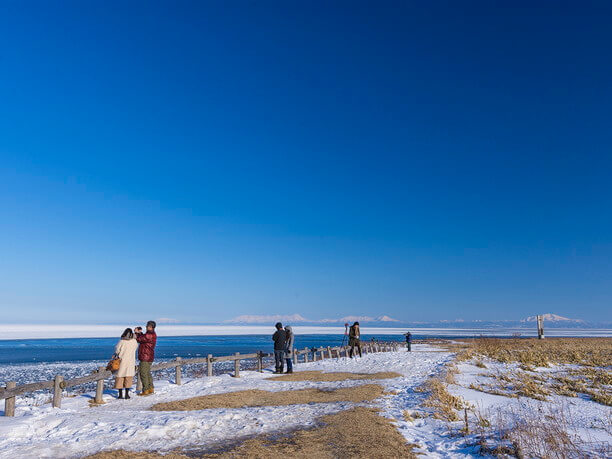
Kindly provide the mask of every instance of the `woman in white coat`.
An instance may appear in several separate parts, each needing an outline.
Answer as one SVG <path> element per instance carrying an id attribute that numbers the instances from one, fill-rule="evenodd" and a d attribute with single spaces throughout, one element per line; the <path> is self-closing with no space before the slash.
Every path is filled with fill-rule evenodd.
<path id="1" fill-rule="evenodd" d="M 130 399 L 129 392 L 130 389 L 133 384 L 133 378 L 135 374 L 135 368 L 136 362 L 135 355 L 138 345 L 131 328 L 127 328 L 123 333 L 120 340 L 116 346 L 115 353 L 121 360 L 120 366 L 115 376 L 115 387 L 119 392 L 118 399 Z M 123 392 L 125 389 L 125 397 Z"/>

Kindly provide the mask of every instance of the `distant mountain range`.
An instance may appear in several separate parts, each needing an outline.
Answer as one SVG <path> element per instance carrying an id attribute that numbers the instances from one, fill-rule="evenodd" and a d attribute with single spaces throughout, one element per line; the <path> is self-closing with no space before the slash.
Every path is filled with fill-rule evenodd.
<path id="1" fill-rule="evenodd" d="M 360 322 L 369 326 L 388 327 L 457 328 L 531 328 L 535 326 L 536 316 L 532 316 L 517 320 L 465 320 L 461 319 L 424 322 L 406 322 L 384 315 L 375 317 L 369 316 L 347 316 L 335 319 L 331 318 L 312 320 L 296 313 L 288 315 L 242 315 L 224 322 L 228 324 L 244 325 L 251 324 L 272 324 L 276 322 L 281 322 L 285 324 L 316 325 L 341 325 L 348 323 Z M 602 322 L 598 323 L 564 317 L 556 314 L 548 313 L 543 315 L 544 321 L 544 327 L 559 328 L 612 328 L 612 322 Z"/>
<path id="2" fill-rule="evenodd" d="M 571 323 L 584 324 L 586 321 L 579 319 L 572 319 L 560 316 L 552 313 L 542 314 L 542 317 L 545 322 L 562 323 L 566 324 Z M 537 316 L 531 316 L 524 319 L 520 321 L 524 323 L 527 322 L 537 322 Z"/>

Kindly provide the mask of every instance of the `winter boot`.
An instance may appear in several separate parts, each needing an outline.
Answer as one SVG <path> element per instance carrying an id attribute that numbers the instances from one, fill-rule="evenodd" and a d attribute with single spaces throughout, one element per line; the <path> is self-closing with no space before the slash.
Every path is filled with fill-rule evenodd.
<path id="1" fill-rule="evenodd" d="M 130 389 L 128 388 L 126 388 L 125 391 L 125 397 L 123 398 L 128 399 L 132 398 L 130 397 L 129 394 Z"/>
<path id="2" fill-rule="evenodd" d="M 120 399 L 124 399 L 123 393 L 123 389 L 118 389 L 118 392 L 119 394 L 117 398 Z"/>

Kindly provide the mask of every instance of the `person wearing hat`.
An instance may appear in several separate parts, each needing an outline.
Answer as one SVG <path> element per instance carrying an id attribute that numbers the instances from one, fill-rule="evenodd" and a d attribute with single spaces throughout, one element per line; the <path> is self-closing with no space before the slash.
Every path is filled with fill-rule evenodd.
<path id="1" fill-rule="evenodd" d="M 362 357 L 362 353 L 360 339 L 360 333 L 359 322 L 355 322 L 350 328 L 349 333 L 349 344 L 350 348 L 349 353 L 350 358 L 353 358 L 354 349 L 356 346 L 359 352 L 359 356 Z"/>
<path id="2" fill-rule="evenodd" d="M 277 331 L 273 334 L 272 339 L 274 342 L 275 370 L 276 374 L 283 373 L 285 356 L 286 354 L 286 346 L 287 334 L 283 327 L 282 323 L 278 322 L 275 326 Z"/>
<path id="3" fill-rule="evenodd" d="M 138 345 L 131 328 L 126 328 L 115 348 L 115 354 L 120 360 L 120 365 L 115 375 L 115 383 L 114 388 L 118 390 L 118 399 L 130 399 L 129 392 L 133 384 L 133 378 L 135 374 L 135 356 Z"/>
<path id="4" fill-rule="evenodd" d="M 138 358 L 140 362 L 139 367 L 139 377 L 142 383 L 142 392 L 139 394 L 144 396 L 153 394 L 154 392 L 153 380 L 151 372 L 151 367 L 154 360 L 154 348 L 155 350 L 157 336 L 155 331 L 156 325 L 155 321 L 147 321 L 146 329 L 146 333 L 142 333 L 142 327 L 136 327 L 135 329 L 136 339 L 139 344 L 138 353 Z"/>

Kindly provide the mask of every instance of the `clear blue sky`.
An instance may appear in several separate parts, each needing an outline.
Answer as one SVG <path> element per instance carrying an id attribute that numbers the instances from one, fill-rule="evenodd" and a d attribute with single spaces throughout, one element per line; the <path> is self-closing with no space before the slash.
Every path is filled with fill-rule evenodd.
<path id="1" fill-rule="evenodd" d="M 475 319 L 516 319 L 544 311 L 586 319 L 612 320 L 612 4 L 606 2 L 404 2 L 90 2 L 3 1 L 0 7 L 0 306 L 3 321 L 115 322 L 164 316 L 187 322 L 218 322 L 240 314 L 300 314 L 313 319 L 354 314 L 386 314 L 404 320 Z"/>

